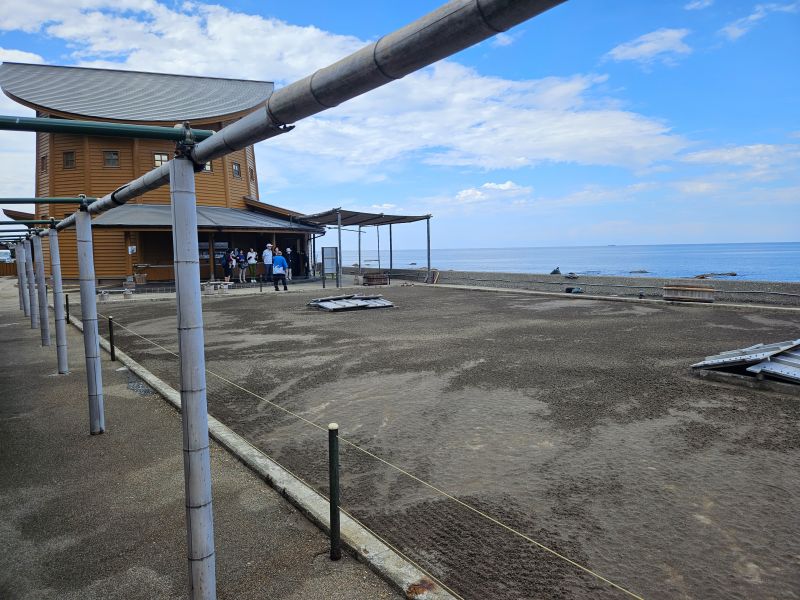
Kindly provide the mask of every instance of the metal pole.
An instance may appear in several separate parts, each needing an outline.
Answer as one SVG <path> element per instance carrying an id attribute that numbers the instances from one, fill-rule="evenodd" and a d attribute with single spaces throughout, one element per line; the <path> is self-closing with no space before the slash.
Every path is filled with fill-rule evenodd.
<path id="1" fill-rule="evenodd" d="M 66 322 L 68 318 L 68 309 L 65 316 L 65 307 L 63 303 L 63 288 L 60 261 L 60 252 L 58 238 L 58 233 L 55 227 L 51 227 L 48 234 L 51 263 L 51 271 L 53 282 L 53 299 L 55 323 L 58 371 L 61 375 L 68 373 L 68 357 L 66 333 Z"/>
<path id="2" fill-rule="evenodd" d="M 431 278 L 431 254 L 430 231 L 430 215 L 426 218 L 427 232 L 427 270 L 426 283 L 432 283 Z"/>
<path id="3" fill-rule="evenodd" d="M 70 316 L 70 312 L 69 295 L 65 293 L 65 313 L 66 321 L 69 321 Z"/>
<path id="4" fill-rule="evenodd" d="M 206 387 L 203 326 L 197 236 L 197 218 L 193 162 L 180 156 L 170 162 L 170 183 L 179 350 L 185 486 L 190 596 L 193 600 L 216 599 L 215 558 Z"/>
<path id="5" fill-rule="evenodd" d="M 338 242 L 337 258 L 336 287 L 339 288 L 341 287 L 341 281 L 342 263 L 341 254 L 342 250 L 341 235 L 341 211 L 337 209 L 337 220 Z"/>
<path id="6" fill-rule="evenodd" d="M 393 268 L 393 245 L 392 230 L 392 226 L 393 225 L 389 224 L 389 260 L 390 258 L 389 270 L 390 276 Z"/>
<path id="7" fill-rule="evenodd" d="M 50 339 L 49 314 L 44 269 L 44 264 L 41 239 L 36 233 L 33 237 L 33 242 L 36 260 L 35 263 L 35 273 L 38 296 L 38 302 L 41 337 L 41 343 L 43 347 L 49 347 L 51 343 Z"/>
<path id="8" fill-rule="evenodd" d="M 15 252 L 17 264 L 18 284 L 20 296 L 20 309 L 23 310 L 25 316 L 29 316 L 29 304 L 25 266 L 25 254 L 24 243 L 20 242 L 15 247 Z"/>
<path id="9" fill-rule="evenodd" d="M 315 235 L 313 236 L 312 237 L 312 254 L 313 260 L 312 259 L 313 270 L 313 274 L 315 278 L 317 276 L 316 267 L 316 235 Z"/>
<path id="10" fill-rule="evenodd" d="M 105 430 L 103 390 L 97 317 L 95 276 L 91 222 L 91 217 L 85 206 L 82 206 L 75 219 L 79 270 L 81 309 L 89 407 L 90 435 L 102 434 Z"/>
<path id="11" fill-rule="evenodd" d="M 381 267 L 381 263 L 380 244 L 380 226 L 376 226 L 377 237 L 378 257 L 378 268 L 380 271 Z"/>
<path id="12" fill-rule="evenodd" d="M 39 308 L 36 295 L 32 258 L 32 246 L 30 240 L 26 239 L 24 243 L 25 249 L 25 262 L 30 312 L 31 328 L 35 329 L 39 327 Z"/>
<path id="13" fill-rule="evenodd" d="M 111 361 L 116 361 L 115 345 L 114 340 L 114 333 L 113 316 L 109 316 L 108 319 L 109 341 L 110 351 L 110 357 Z"/>
<path id="14" fill-rule="evenodd" d="M 331 560 L 339 560 L 341 556 L 340 527 L 339 490 L 339 459 L 338 436 L 338 423 L 330 423 L 328 427 L 329 433 L 329 476 L 330 498 L 329 506 L 330 510 L 330 556 Z"/>
<path id="15" fill-rule="evenodd" d="M 361 237 L 361 227 L 359 224 L 358 229 L 358 272 L 360 278 L 362 274 L 362 260 Z"/>

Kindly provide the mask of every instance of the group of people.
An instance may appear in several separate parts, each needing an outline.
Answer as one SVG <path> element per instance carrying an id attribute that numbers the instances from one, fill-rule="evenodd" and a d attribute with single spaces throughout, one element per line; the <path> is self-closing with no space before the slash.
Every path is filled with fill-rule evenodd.
<path id="1" fill-rule="evenodd" d="M 286 248 L 285 255 L 278 247 L 268 243 L 260 255 L 265 268 L 265 277 L 267 281 L 272 280 L 275 290 L 279 292 L 279 283 L 282 283 L 284 290 L 288 290 L 287 282 L 292 280 L 293 265 L 296 261 L 296 255 L 291 248 Z M 258 261 L 258 254 L 252 246 L 246 254 L 243 249 L 236 248 L 226 253 L 223 264 L 225 282 L 230 282 L 232 276 L 237 276 L 240 283 L 245 283 L 249 277 L 251 283 L 256 283 L 256 269 Z"/>

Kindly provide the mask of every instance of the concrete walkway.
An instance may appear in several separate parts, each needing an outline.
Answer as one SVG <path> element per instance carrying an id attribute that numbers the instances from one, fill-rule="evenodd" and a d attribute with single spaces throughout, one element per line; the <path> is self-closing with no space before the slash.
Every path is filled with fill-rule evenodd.
<path id="1" fill-rule="evenodd" d="M 187 572 L 180 415 L 125 368 L 103 356 L 107 434 L 89 436 L 82 340 L 74 328 L 68 328 L 71 374 L 56 376 L 55 347 L 41 348 L 39 334 L 18 309 L 17 291 L 11 278 L 0 279 L 0 513 L 0 598 L 114 599 L 187 598 Z M 327 537 L 222 448 L 212 442 L 212 467 L 219 598 L 345 599 L 358 598 L 381 599 L 401 597 L 363 564 L 347 556 L 335 563 L 329 561 Z"/>

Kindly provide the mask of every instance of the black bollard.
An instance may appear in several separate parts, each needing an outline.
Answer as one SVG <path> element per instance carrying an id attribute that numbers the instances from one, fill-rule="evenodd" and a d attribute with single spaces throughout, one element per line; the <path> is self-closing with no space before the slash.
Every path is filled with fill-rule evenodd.
<path id="1" fill-rule="evenodd" d="M 111 361 L 116 361 L 114 338 L 113 316 L 109 316 L 108 319 L 109 337 L 110 351 Z"/>
<path id="2" fill-rule="evenodd" d="M 69 323 L 70 319 L 70 314 L 69 295 L 65 293 L 65 306 L 66 322 Z"/>
<path id="3" fill-rule="evenodd" d="M 339 560 L 341 556 L 340 525 L 339 494 L 339 467 L 338 444 L 338 424 L 334 423 L 330 423 L 328 427 L 329 433 L 329 476 L 330 498 L 330 556 L 331 560 Z"/>
<path id="4" fill-rule="evenodd" d="M 260 275 L 260 283 L 259 288 L 260 286 L 260 292 L 263 292 L 263 275 L 264 274 Z"/>

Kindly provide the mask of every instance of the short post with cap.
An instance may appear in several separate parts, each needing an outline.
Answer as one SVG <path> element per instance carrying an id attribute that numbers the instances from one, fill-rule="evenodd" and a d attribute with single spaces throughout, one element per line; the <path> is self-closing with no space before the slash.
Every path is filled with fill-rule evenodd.
<path id="1" fill-rule="evenodd" d="M 331 560 L 339 560 L 341 556 L 340 525 L 339 494 L 339 460 L 338 429 L 339 427 L 337 423 L 330 423 L 328 427 L 329 455 L 329 477 L 330 499 L 330 556 Z"/>

